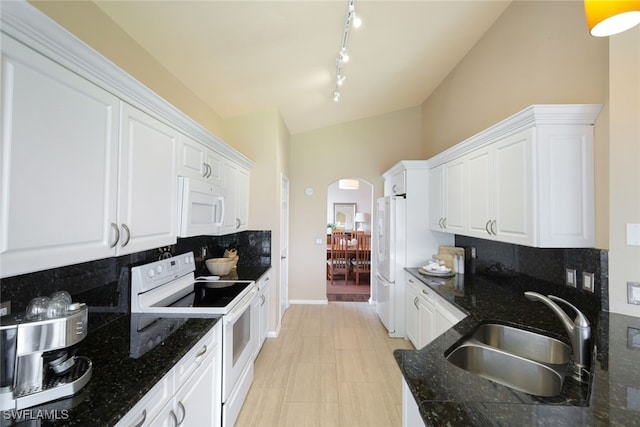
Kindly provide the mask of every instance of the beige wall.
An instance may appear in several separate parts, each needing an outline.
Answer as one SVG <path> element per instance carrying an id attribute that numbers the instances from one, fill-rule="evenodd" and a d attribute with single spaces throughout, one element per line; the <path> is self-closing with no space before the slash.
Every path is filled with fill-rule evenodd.
<path id="1" fill-rule="evenodd" d="M 216 113 L 183 84 L 179 81 L 162 66 L 148 53 L 119 27 L 92 2 L 88 1 L 51 1 L 29 1 L 36 7 L 70 32 L 93 48 L 147 87 L 220 138 L 224 139 L 223 121 Z"/>
<path id="2" fill-rule="evenodd" d="M 280 283 L 279 256 L 280 252 L 281 176 L 289 174 L 290 135 L 277 109 L 268 109 L 225 121 L 225 132 L 229 141 L 240 151 L 255 162 L 255 167 L 251 170 L 250 181 L 250 205 L 249 220 L 250 228 L 254 230 L 272 230 L 272 279 L 270 309 L 270 331 L 278 331 L 281 317 L 280 308 L 280 288 L 274 284 Z"/>
<path id="3" fill-rule="evenodd" d="M 573 103 L 597 103 L 606 105 L 598 119 L 595 130 L 596 186 L 596 247 L 608 248 L 609 217 L 608 206 L 608 41 L 589 36 L 585 22 L 582 2 L 517 1 L 512 3 L 438 88 L 422 105 L 423 157 L 429 158 L 532 104 Z"/>
<path id="4" fill-rule="evenodd" d="M 326 209 L 328 185 L 340 178 L 349 177 L 359 178 L 373 185 L 373 197 L 378 198 L 383 192 L 381 174 L 402 159 L 421 159 L 420 130 L 420 107 L 416 107 L 364 119 L 305 133 L 291 135 L 291 164 L 290 277 L 289 296 L 290 300 L 321 301 L 326 300 L 326 272 L 325 268 L 326 250 Z M 306 196 L 304 190 L 310 186 L 314 191 L 313 196 Z M 315 241 L 318 237 L 323 241 L 318 245 Z"/>
<path id="5" fill-rule="evenodd" d="M 609 285 L 610 311 L 640 317 L 640 306 L 627 304 L 627 281 L 640 282 L 640 246 L 630 246 L 626 244 L 626 223 L 640 223 L 640 37 L 640 26 L 627 32 L 610 37 L 610 157 L 611 161 L 610 180 L 610 219 Z"/>

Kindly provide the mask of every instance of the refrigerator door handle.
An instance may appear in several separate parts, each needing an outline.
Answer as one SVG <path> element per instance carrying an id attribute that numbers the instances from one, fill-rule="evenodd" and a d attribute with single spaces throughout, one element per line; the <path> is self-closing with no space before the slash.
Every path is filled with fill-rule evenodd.
<path id="1" fill-rule="evenodd" d="M 381 283 L 382 281 L 383 286 L 387 287 L 393 283 L 391 282 L 390 282 L 385 278 L 378 273 L 376 273 L 376 277 Z"/>

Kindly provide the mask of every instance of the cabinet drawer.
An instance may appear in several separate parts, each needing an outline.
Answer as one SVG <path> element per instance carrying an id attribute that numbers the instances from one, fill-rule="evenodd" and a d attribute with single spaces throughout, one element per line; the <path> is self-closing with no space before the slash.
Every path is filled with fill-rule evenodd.
<path id="1" fill-rule="evenodd" d="M 174 390 L 174 371 L 170 370 L 162 379 L 116 424 L 116 427 L 135 427 L 148 426 L 161 412 L 163 407 L 171 401 Z"/>
<path id="2" fill-rule="evenodd" d="M 176 384 L 181 384 L 185 382 L 194 371 L 198 369 L 207 357 L 215 350 L 216 346 L 220 344 L 221 332 L 221 322 L 219 322 L 187 353 L 175 367 L 175 378 Z"/>

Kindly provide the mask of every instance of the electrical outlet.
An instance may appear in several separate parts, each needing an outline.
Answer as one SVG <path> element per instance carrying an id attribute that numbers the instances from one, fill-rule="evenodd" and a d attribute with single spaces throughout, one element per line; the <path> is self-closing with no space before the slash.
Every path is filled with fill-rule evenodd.
<path id="1" fill-rule="evenodd" d="M 594 291 L 595 284 L 594 283 L 594 273 L 584 272 L 583 271 L 582 282 L 582 288 L 585 290 L 593 293 Z"/>
<path id="2" fill-rule="evenodd" d="M 577 287 L 576 278 L 576 270 L 567 268 L 566 271 L 566 285 L 572 287 L 576 288 Z"/>
<path id="3" fill-rule="evenodd" d="M 0 316 L 3 316 L 11 314 L 11 300 L 0 303 Z"/>
<path id="4" fill-rule="evenodd" d="M 640 305 L 640 283 L 638 282 L 627 282 L 628 299 L 628 303 L 631 304 Z"/>

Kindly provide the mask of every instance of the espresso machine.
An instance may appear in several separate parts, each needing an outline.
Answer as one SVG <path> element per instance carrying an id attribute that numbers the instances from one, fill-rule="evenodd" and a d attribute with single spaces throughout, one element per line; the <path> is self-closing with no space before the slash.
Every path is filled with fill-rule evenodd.
<path id="1" fill-rule="evenodd" d="M 73 346 L 86 337 L 88 324 L 88 307 L 82 303 L 72 303 L 69 296 L 66 301 L 44 297 L 33 298 L 25 312 L 14 315 L 3 316 L 0 320 L 1 355 L 0 388 L 0 410 L 23 409 L 73 395 L 86 385 L 91 377 L 92 363 L 87 357 L 73 355 Z"/>

